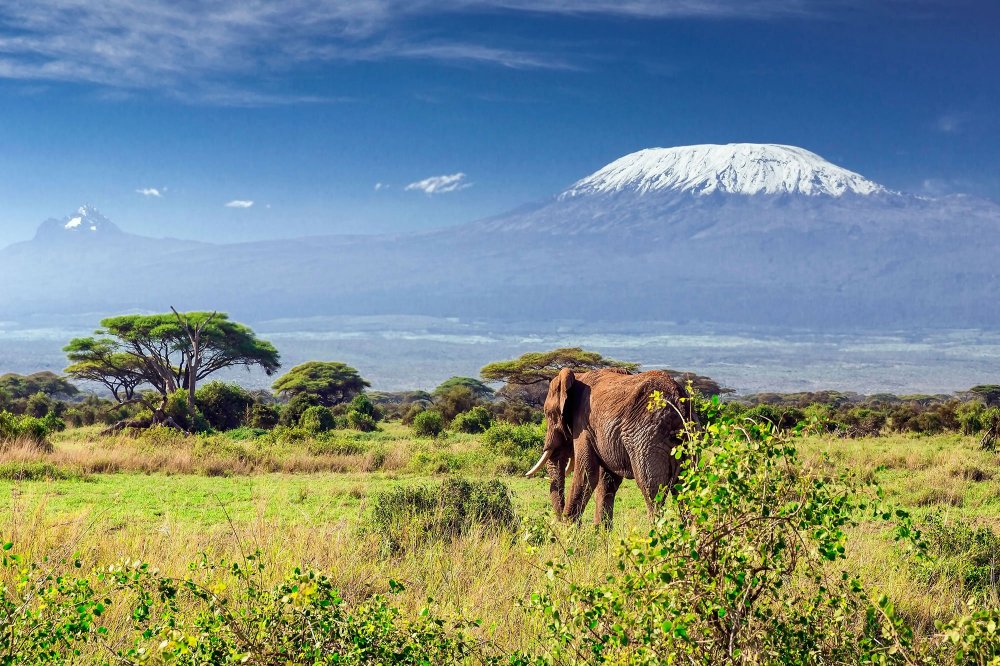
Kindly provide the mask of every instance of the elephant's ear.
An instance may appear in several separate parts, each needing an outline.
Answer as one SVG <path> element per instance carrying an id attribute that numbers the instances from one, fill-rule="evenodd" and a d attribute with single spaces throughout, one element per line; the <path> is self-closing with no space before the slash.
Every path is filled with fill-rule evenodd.
<path id="1" fill-rule="evenodd" d="M 575 375 L 571 369 L 567 368 L 563 368 L 558 375 L 559 382 L 560 412 L 563 418 L 564 422 L 568 424 L 570 415 L 566 413 L 566 408 L 569 398 L 569 393 L 576 380 Z"/>

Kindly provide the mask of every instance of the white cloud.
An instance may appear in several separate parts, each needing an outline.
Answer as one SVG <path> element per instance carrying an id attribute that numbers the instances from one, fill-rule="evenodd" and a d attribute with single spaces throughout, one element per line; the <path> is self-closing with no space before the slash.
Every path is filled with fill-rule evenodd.
<path id="1" fill-rule="evenodd" d="M 377 182 L 374 186 L 374 191 L 378 192 L 384 189 L 388 189 L 389 185 L 381 182 Z"/>
<path id="2" fill-rule="evenodd" d="M 454 174 L 429 177 L 419 181 L 408 184 L 405 188 L 406 191 L 422 191 L 428 195 L 454 192 L 460 190 L 471 187 L 471 183 L 463 182 L 466 177 L 464 173 L 459 172 Z"/>
<path id="3" fill-rule="evenodd" d="M 250 74 L 258 80 L 276 80 L 275 75 L 301 64 L 408 58 L 460 63 L 480 63 L 516 68 L 568 69 L 576 66 L 552 51 L 560 47 L 547 44 L 544 52 L 502 47 L 494 35 L 475 42 L 450 40 L 412 26 L 421 18 L 462 14 L 497 14 L 602 15 L 647 18 L 813 16 L 831 14 L 846 5 L 867 6 L 860 0 L 608 0 L 263 0 L 241 3 L 153 0 L 32 0 L 28 2 L 0 0 L 0 78 L 40 81 L 83 82 L 115 90 L 157 90 L 186 102 L 242 106 L 343 101 L 339 99 L 288 94 L 272 88 L 246 88 L 226 83 Z"/>
<path id="4" fill-rule="evenodd" d="M 166 190 L 166 188 L 159 189 L 157 188 L 140 188 L 135 191 L 144 196 L 150 196 L 160 198 Z"/>
<path id="5" fill-rule="evenodd" d="M 255 204 L 253 200 L 240 200 L 232 200 L 226 203 L 225 207 L 246 209 L 251 207 Z"/>

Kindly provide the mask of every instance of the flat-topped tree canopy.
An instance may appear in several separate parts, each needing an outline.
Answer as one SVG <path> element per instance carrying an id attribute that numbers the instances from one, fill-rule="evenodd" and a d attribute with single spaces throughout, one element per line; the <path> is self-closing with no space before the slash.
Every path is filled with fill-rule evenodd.
<path id="1" fill-rule="evenodd" d="M 495 391 L 483 382 L 477 379 L 469 377 L 453 376 L 443 382 L 434 389 L 433 396 L 440 396 L 456 388 L 467 388 L 477 399 L 484 400 L 488 400 L 494 397 Z"/>
<path id="2" fill-rule="evenodd" d="M 259 366 L 270 376 L 280 367 L 280 355 L 272 344 L 258 338 L 248 326 L 230 320 L 225 313 L 191 312 L 182 314 L 172 312 L 152 315 L 125 315 L 104 319 L 93 337 L 73 339 L 64 349 L 73 363 L 66 372 L 76 378 L 104 383 L 117 395 L 131 394 L 137 386 L 149 385 L 163 395 L 194 384 L 190 380 L 198 381 L 224 368 L 240 366 L 248 367 Z M 189 330 L 192 326 L 199 328 L 198 345 L 193 345 Z"/>
<path id="3" fill-rule="evenodd" d="M 357 370 L 341 362 L 331 362 L 311 361 L 294 367 L 286 374 L 276 380 L 271 388 L 280 394 L 293 398 L 299 395 L 313 396 L 322 404 L 329 407 L 349 400 L 369 387 L 370 383 L 361 377 Z"/>
<path id="4" fill-rule="evenodd" d="M 569 368 L 575 372 L 583 372 L 605 368 L 617 368 L 627 372 L 633 372 L 639 369 L 639 363 L 626 362 L 609 359 L 596 352 L 586 351 L 578 347 L 572 348 L 561 348 L 546 352 L 531 352 L 524 354 L 517 359 L 492 363 L 485 366 L 480 371 L 481 376 L 488 381 L 499 381 L 516 385 L 527 385 L 550 381 L 562 368 Z"/>

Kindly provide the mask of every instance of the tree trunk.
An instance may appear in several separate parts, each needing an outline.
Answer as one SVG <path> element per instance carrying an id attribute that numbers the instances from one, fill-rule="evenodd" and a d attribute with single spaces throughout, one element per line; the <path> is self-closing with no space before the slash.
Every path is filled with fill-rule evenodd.
<path id="1" fill-rule="evenodd" d="M 187 403 L 190 410 L 194 414 L 195 404 L 195 395 L 198 371 L 200 367 L 201 357 L 200 337 L 202 332 L 216 316 L 218 312 L 213 312 L 205 321 L 193 327 L 189 320 L 181 315 L 172 305 L 171 308 L 182 327 L 189 340 L 191 347 L 187 361 L 187 378 L 186 387 L 188 392 Z"/>
<path id="2" fill-rule="evenodd" d="M 187 400 L 189 409 L 193 415 L 195 408 L 195 401 L 196 381 L 198 369 L 200 365 L 200 328 L 198 328 L 191 337 L 192 341 L 192 355 L 188 365 L 188 384 L 187 388 L 188 392 Z"/>

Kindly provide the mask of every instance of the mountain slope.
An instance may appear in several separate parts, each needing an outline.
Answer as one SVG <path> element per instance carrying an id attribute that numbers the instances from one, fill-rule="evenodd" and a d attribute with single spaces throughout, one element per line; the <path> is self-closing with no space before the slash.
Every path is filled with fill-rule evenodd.
<path id="1" fill-rule="evenodd" d="M 328 237 L 220 245 L 132 236 L 103 223 L 95 226 L 109 233 L 89 232 L 88 219 L 66 228 L 79 213 L 45 224 L 34 240 L 0 250 L 0 283 L 17 286 L 0 292 L 0 320 L 31 313 L 115 312 L 123 309 L 220 308 L 246 320 L 323 315 L 407 314 L 490 318 L 524 322 L 563 319 L 615 321 L 709 321 L 832 329 L 920 327 L 982 327 L 1000 324 L 996 293 L 1000 277 L 996 256 L 1000 243 L 1000 205 L 970 197 L 924 198 L 894 192 L 804 150 L 788 146 L 735 144 L 640 151 L 615 161 L 550 200 L 483 221 L 427 233 L 374 237 Z"/>

